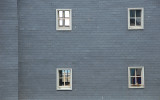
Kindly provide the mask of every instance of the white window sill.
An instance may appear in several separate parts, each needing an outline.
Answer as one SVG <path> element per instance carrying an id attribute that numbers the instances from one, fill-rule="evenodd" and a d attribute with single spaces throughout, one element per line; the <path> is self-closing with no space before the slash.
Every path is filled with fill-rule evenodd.
<path id="1" fill-rule="evenodd" d="M 57 90 L 72 90 L 72 88 L 70 87 L 58 87 Z"/>
<path id="2" fill-rule="evenodd" d="M 129 26 L 128 29 L 129 30 L 133 30 L 144 29 L 144 27 L 133 27 Z"/>
<path id="3" fill-rule="evenodd" d="M 130 86 L 127 88 L 144 88 L 144 85 L 140 85 L 142 86 Z"/>
<path id="4" fill-rule="evenodd" d="M 56 28 L 56 30 L 72 30 L 72 28 Z"/>

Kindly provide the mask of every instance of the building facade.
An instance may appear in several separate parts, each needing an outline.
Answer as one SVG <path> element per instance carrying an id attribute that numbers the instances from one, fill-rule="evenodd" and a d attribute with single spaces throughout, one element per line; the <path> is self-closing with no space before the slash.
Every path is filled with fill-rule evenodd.
<path id="1" fill-rule="evenodd" d="M 84 0 L 86 1 L 78 0 L 1 0 L 0 5 L 0 76 L 0 100 L 160 100 L 160 30 L 160 0 Z"/>

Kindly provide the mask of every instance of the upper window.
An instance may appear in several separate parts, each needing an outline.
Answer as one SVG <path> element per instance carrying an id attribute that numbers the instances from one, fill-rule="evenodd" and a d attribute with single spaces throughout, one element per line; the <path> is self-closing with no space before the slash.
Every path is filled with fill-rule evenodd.
<path id="1" fill-rule="evenodd" d="M 70 68 L 57 68 L 57 90 L 72 90 L 72 69 Z"/>
<path id="2" fill-rule="evenodd" d="M 144 67 L 128 67 L 128 84 L 129 82 L 128 87 L 131 88 L 144 88 Z"/>
<path id="3" fill-rule="evenodd" d="M 128 8 L 128 29 L 143 29 L 144 27 L 144 12 L 143 8 Z"/>
<path id="4" fill-rule="evenodd" d="M 56 9 L 56 30 L 72 30 L 72 17 L 71 19 L 72 15 L 71 9 Z"/>

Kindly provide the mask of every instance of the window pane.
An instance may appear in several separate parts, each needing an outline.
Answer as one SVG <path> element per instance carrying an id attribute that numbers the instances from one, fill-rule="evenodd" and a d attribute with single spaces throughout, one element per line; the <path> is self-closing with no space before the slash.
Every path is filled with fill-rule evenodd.
<path id="1" fill-rule="evenodd" d="M 141 77 L 137 77 L 137 84 L 141 84 Z"/>
<path id="2" fill-rule="evenodd" d="M 136 10 L 136 17 L 141 17 L 141 10 Z"/>
<path id="3" fill-rule="evenodd" d="M 62 70 L 59 70 L 59 86 L 64 86 L 63 77 L 64 74 L 63 74 Z"/>
<path id="4" fill-rule="evenodd" d="M 130 19 L 130 26 L 135 26 L 135 19 Z"/>
<path id="5" fill-rule="evenodd" d="M 130 10 L 130 17 L 135 17 L 135 10 Z"/>
<path id="6" fill-rule="evenodd" d="M 70 22 L 69 23 L 69 19 L 65 19 L 65 26 L 69 26 Z"/>
<path id="7" fill-rule="evenodd" d="M 59 22 L 59 26 L 63 26 L 63 19 L 60 19 Z"/>
<path id="8" fill-rule="evenodd" d="M 131 76 L 135 76 L 135 69 L 130 69 L 130 74 Z"/>
<path id="9" fill-rule="evenodd" d="M 69 17 L 69 11 L 65 11 L 65 17 Z"/>
<path id="10" fill-rule="evenodd" d="M 143 69 L 138 68 L 140 69 L 136 69 L 136 76 L 141 76 L 141 70 Z"/>
<path id="11" fill-rule="evenodd" d="M 59 11 L 59 17 L 63 17 L 63 11 Z"/>
<path id="12" fill-rule="evenodd" d="M 62 79 L 63 77 L 62 81 L 64 82 L 64 78 L 65 70 L 62 70 Z"/>
<path id="13" fill-rule="evenodd" d="M 135 77 L 131 77 L 131 84 L 135 84 Z"/>
<path id="14" fill-rule="evenodd" d="M 59 77 L 62 77 L 62 70 L 59 70 Z"/>
<path id="15" fill-rule="evenodd" d="M 66 78 L 65 86 L 66 84 L 66 86 L 70 86 L 70 78 L 68 78 L 70 77 Z"/>
<path id="16" fill-rule="evenodd" d="M 137 26 L 141 26 L 141 19 L 139 18 L 136 19 L 136 24 Z"/>
<path id="17" fill-rule="evenodd" d="M 70 86 L 70 73 L 71 75 L 70 70 L 65 70 L 65 84 L 66 86 Z"/>

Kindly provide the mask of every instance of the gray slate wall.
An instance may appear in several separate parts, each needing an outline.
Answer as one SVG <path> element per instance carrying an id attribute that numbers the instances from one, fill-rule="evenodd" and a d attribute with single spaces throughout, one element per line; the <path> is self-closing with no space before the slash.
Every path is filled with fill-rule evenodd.
<path id="1" fill-rule="evenodd" d="M 160 23 L 160 0 L 84 0 L 86 1 L 80 0 L 18 0 L 19 26 L 19 100 L 160 100 Z M 60 68 L 62 67 L 68 67 L 73 69 L 73 91 L 56 91 L 56 68 Z M 145 74 L 145 89 L 128 89 L 128 66 L 144 66 Z M 56 8 L 68 8 L 72 10 L 73 31 L 56 31 Z M 127 10 L 129 8 L 133 8 L 136 7 L 144 7 L 144 30 L 128 30 L 128 26 L 127 19 L 128 21 Z"/>
<path id="2" fill-rule="evenodd" d="M 17 0 L 0 0 L 0 100 L 18 100 L 18 28 L 17 11 Z"/>

